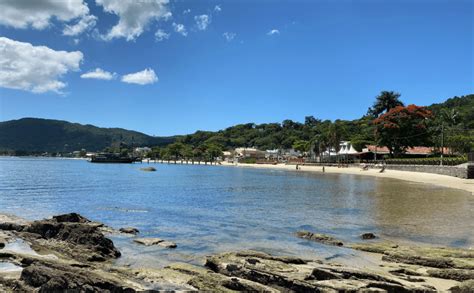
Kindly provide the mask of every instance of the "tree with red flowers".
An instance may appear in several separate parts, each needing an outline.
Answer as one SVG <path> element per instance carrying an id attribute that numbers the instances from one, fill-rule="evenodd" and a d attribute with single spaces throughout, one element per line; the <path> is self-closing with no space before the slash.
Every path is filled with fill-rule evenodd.
<path id="1" fill-rule="evenodd" d="M 408 106 L 398 106 L 390 110 L 373 121 L 376 127 L 376 141 L 378 146 L 386 146 L 390 151 L 391 156 L 398 156 L 406 151 L 407 148 L 417 146 L 426 145 L 429 141 L 429 133 L 427 123 L 432 116 L 431 112 L 424 107 L 420 107 L 415 105 L 410 105 Z"/>

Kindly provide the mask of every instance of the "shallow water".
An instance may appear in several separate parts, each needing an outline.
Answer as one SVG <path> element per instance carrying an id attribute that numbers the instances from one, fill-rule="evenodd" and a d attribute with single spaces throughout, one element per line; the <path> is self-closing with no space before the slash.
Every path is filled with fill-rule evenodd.
<path id="1" fill-rule="evenodd" d="M 145 247 L 134 244 L 130 236 L 114 236 L 113 240 L 123 253 L 121 264 L 160 266 L 173 261 L 200 262 L 203 256 L 220 251 L 246 249 L 257 249 L 273 253 L 311 257 L 315 256 L 335 260 L 358 259 L 358 254 L 350 250 L 321 245 L 296 238 L 292 235 L 296 230 L 304 229 L 333 235 L 346 241 L 356 241 L 361 233 L 369 231 L 387 237 L 439 245 L 470 247 L 474 242 L 474 197 L 468 192 L 396 180 L 344 174 L 322 174 L 212 166 L 152 164 L 158 172 L 144 172 L 139 170 L 144 164 L 92 164 L 83 160 L 20 158 L 5 158 L 0 158 L 0 213 L 11 213 L 31 220 L 73 211 L 116 228 L 127 226 L 137 227 L 142 237 L 158 237 L 176 242 L 179 248 L 172 250 L 155 247 Z"/>

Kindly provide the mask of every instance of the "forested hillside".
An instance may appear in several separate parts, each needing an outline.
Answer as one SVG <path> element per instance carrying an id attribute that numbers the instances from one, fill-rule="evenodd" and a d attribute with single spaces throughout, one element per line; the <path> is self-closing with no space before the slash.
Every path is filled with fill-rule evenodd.
<path id="1" fill-rule="evenodd" d="M 0 122 L 0 150 L 5 151 L 46 152 L 69 152 L 84 149 L 88 151 L 99 151 L 113 144 L 122 142 L 129 145 L 142 146 L 153 146 L 166 144 L 172 142 L 174 138 L 158 137 L 153 137 L 139 132 L 127 130 L 119 128 L 101 128 L 90 125 L 85 125 L 57 120 L 30 118 L 23 118 L 23 119 Z"/>
<path id="2" fill-rule="evenodd" d="M 202 145 L 217 145 L 224 149 L 229 149 L 242 146 L 264 149 L 287 148 L 295 147 L 304 150 L 312 149 L 317 152 L 320 147 L 325 148 L 338 145 L 340 140 L 350 140 L 359 151 L 366 144 L 374 144 L 379 138 L 375 136 L 376 131 L 375 118 L 391 109 L 403 104 L 399 94 L 391 92 L 381 92 L 395 95 L 393 105 L 386 105 L 383 100 L 377 105 L 377 101 L 371 109 L 359 119 L 353 120 L 339 120 L 331 121 L 318 119 L 312 116 L 306 116 L 303 123 L 285 119 L 282 123 L 270 123 L 258 124 L 250 123 L 233 126 L 217 132 L 200 131 L 177 139 L 184 144 L 195 147 Z M 445 145 L 450 145 L 461 150 L 465 151 L 473 147 L 474 141 L 473 131 L 474 127 L 474 94 L 460 97 L 453 97 L 443 103 L 430 105 L 426 108 L 432 113 L 426 123 L 427 141 L 419 141 L 416 134 L 412 139 L 413 143 L 428 144 L 438 147 L 441 143 L 441 133 L 444 126 Z"/>
<path id="3" fill-rule="evenodd" d="M 416 115 L 424 108 L 411 105 L 405 108 L 399 93 L 383 91 L 377 98 L 373 106 L 358 120 L 323 120 L 310 116 L 305 117 L 303 122 L 285 120 L 280 123 L 270 123 L 258 124 L 250 123 L 236 125 L 216 132 L 200 131 L 188 135 L 172 137 L 153 137 L 139 132 L 116 128 L 102 128 L 56 120 L 29 118 L 0 122 L 0 151 L 19 150 L 30 152 L 46 151 L 51 152 L 70 152 L 76 150 L 99 151 L 114 144 L 122 142 L 130 146 L 155 146 L 156 152 L 162 147 L 174 142 L 184 145 L 189 149 L 198 149 L 202 151 L 208 148 L 224 150 L 240 147 L 255 147 L 260 149 L 295 148 L 304 151 L 312 150 L 316 152 L 332 147 L 337 148 L 341 140 L 350 140 L 359 151 L 367 144 L 389 145 L 404 139 L 406 144 L 439 146 L 444 143 L 458 152 L 464 153 L 474 149 L 474 94 L 451 98 L 442 103 L 427 106 L 426 116 L 416 128 L 417 132 L 412 132 L 413 126 L 402 124 L 405 115 Z M 399 133 L 385 131 L 390 123 L 401 123 L 406 129 L 399 129 Z"/>

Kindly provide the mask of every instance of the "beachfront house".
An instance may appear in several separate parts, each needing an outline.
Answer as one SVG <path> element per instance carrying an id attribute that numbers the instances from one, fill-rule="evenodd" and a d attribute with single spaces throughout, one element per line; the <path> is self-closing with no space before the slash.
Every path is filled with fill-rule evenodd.
<path id="1" fill-rule="evenodd" d="M 148 147 L 136 147 L 134 150 L 135 153 L 139 155 L 144 155 L 151 151 L 152 149 Z"/>
<path id="2" fill-rule="evenodd" d="M 360 154 L 361 158 L 373 159 L 377 156 L 377 159 L 382 159 L 390 154 L 389 148 L 373 145 L 367 145 Z M 434 147 L 418 146 L 407 149 L 403 156 L 407 157 L 416 158 L 427 157 L 441 151 Z M 443 153 L 448 155 L 452 151 L 448 148 L 444 148 Z"/>
<path id="3" fill-rule="evenodd" d="M 222 156 L 223 161 L 228 162 L 234 161 L 233 160 L 234 155 L 232 151 L 223 151 L 223 158 Z"/>
<path id="4" fill-rule="evenodd" d="M 236 159 L 237 158 L 247 158 L 264 159 L 265 157 L 266 152 L 255 148 L 239 147 L 241 148 L 236 148 L 234 151 Z"/>
<path id="5" fill-rule="evenodd" d="M 278 149 L 274 149 L 272 150 L 266 150 L 265 153 L 265 159 L 270 160 L 278 160 L 280 156 L 280 150 Z"/>

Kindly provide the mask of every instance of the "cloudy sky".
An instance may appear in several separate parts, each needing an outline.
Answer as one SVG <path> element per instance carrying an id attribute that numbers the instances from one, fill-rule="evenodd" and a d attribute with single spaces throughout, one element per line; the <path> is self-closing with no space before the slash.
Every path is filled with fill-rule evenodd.
<path id="1" fill-rule="evenodd" d="M 141 131 L 154 135 L 168 135 L 189 133 L 199 129 L 216 130 L 239 123 L 256 122 L 280 122 L 285 119 L 303 120 L 306 115 L 327 119 L 360 117 L 372 103 L 375 96 L 382 90 L 401 91 L 404 102 L 424 105 L 442 101 L 452 96 L 474 93 L 473 58 L 474 2 L 469 0 L 329 1 L 238 1 L 98 0 L 1 0 L 0 5 L 0 121 L 28 117 L 52 118 L 109 127 L 122 127 Z"/>

